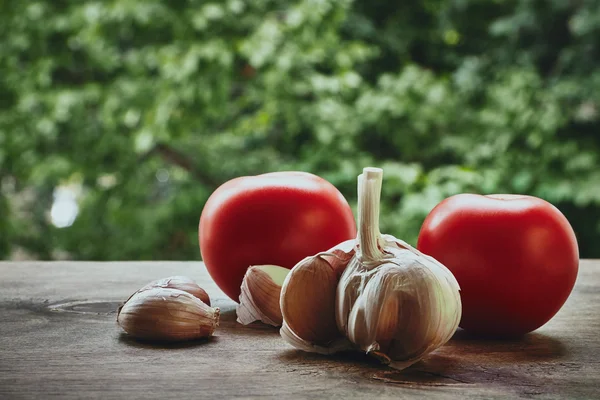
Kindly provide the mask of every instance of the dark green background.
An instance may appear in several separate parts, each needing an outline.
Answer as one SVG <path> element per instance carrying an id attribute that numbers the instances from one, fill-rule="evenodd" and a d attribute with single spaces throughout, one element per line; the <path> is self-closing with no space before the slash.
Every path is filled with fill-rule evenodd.
<path id="1" fill-rule="evenodd" d="M 8 1 L 0 2 L 0 258 L 147 259 L 198 259 L 197 224 L 205 200 L 220 183 L 237 176 L 280 170 L 302 170 L 319 174 L 337 185 L 354 207 L 356 176 L 364 166 L 381 166 L 385 172 L 381 228 L 414 244 L 423 218 L 442 199 L 458 192 L 532 194 L 551 201 L 567 215 L 578 235 L 582 257 L 600 257 L 600 45 L 600 8 L 597 0 L 492 1 L 458 0 L 391 1 L 387 0 L 224 1 Z M 49 219 L 55 189 L 61 185 L 76 192 L 80 212 L 72 227 L 58 229 Z"/>

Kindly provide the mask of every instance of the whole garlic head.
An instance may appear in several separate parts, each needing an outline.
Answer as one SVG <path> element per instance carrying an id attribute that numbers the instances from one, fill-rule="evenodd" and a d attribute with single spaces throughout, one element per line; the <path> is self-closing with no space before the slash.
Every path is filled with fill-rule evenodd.
<path id="1" fill-rule="evenodd" d="M 379 231 L 379 207 L 382 179 L 382 170 L 377 168 L 366 168 L 358 180 L 358 236 L 350 250 L 347 245 L 334 247 L 329 253 L 323 253 L 317 256 L 336 260 L 338 270 L 343 271 L 336 284 L 335 305 L 335 319 L 339 334 L 345 341 L 338 339 L 329 343 L 311 343 L 310 339 L 291 329 L 294 325 L 284 317 L 284 326 L 281 331 L 282 337 L 297 348 L 326 354 L 351 348 L 359 349 L 398 369 L 407 367 L 447 342 L 456 330 L 461 316 L 461 306 L 458 283 L 450 271 L 440 263 L 404 242 L 389 235 L 381 235 Z M 304 301 L 300 298 L 285 297 L 287 293 L 294 293 L 286 285 L 310 286 L 310 282 L 292 281 L 296 268 L 306 268 L 307 260 L 303 261 L 293 268 L 283 286 L 281 303 L 293 304 L 296 309 L 302 309 Z"/>
<path id="2" fill-rule="evenodd" d="M 461 306 L 457 282 L 444 266 L 418 252 L 407 244 L 387 235 L 379 241 L 386 255 L 378 264 L 361 262 L 361 252 L 350 261 L 338 284 L 336 302 L 336 320 L 339 328 L 350 340 L 362 350 L 398 368 L 407 367 L 435 349 L 446 343 L 457 329 L 461 315 Z"/>

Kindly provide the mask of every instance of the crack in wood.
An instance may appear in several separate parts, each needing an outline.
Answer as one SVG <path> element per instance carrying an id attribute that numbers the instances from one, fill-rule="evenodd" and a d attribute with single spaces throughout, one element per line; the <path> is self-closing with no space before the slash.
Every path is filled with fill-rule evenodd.
<path id="1" fill-rule="evenodd" d="M 471 384 L 471 382 L 470 382 L 456 378 L 446 375 L 432 372 L 426 371 L 418 371 L 429 375 L 442 378 L 449 379 L 456 382 L 466 384 Z"/>
<path id="2" fill-rule="evenodd" d="M 450 386 L 460 384 L 465 384 L 469 385 L 473 383 L 455 377 L 438 373 L 427 371 L 406 371 L 404 377 L 397 378 L 375 375 L 371 376 L 370 379 L 380 381 L 386 383 L 406 385 L 438 386 Z M 427 375 L 433 377 L 447 379 L 453 382 L 447 382 L 422 379 L 427 377 Z M 404 372 L 395 372 L 394 375 L 402 375 Z"/>
<path id="3" fill-rule="evenodd" d="M 396 385 L 422 386 L 453 386 L 461 383 L 438 382 L 432 381 L 420 381 L 404 380 L 400 380 L 376 376 L 371 377 L 372 381 L 373 380 Z"/>
<path id="4" fill-rule="evenodd" d="M 78 301 L 74 301 L 55 303 L 47 307 L 52 311 L 65 312 L 69 312 L 83 314 L 108 315 L 115 314 L 122 303 L 121 302 L 107 301 L 93 301 L 82 300 Z"/>

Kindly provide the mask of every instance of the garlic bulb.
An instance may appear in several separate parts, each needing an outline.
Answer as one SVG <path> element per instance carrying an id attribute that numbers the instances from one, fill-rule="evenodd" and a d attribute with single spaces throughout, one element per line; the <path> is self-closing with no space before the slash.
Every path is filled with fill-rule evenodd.
<path id="1" fill-rule="evenodd" d="M 343 272 L 337 281 L 335 296 L 335 319 L 339 336 L 346 338 L 346 343 L 339 339 L 324 343 L 311 343 L 311 338 L 293 328 L 283 312 L 284 324 L 281 334 L 289 343 L 306 351 L 326 353 L 353 348 L 359 349 L 398 369 L 405 368 L 447 342 L 456 330 L 461 316 L 461 306 L 458 283 L 450 271 L 440 263 L 404 242 L 389 235 L 381 235 L 379 231 L 379 205 L 382 181 L 382 170 L 377 168 L 365 168 L 358 180 L 358 236 L 351 250 L 336 247 L 318 257 L 334 257 Z M 286 294 L 292 292 L 286 285 L 311 286 L 310 282 L 295 282 L 290 278 L 298 273 L 295 269 L 306 268 L 304 263 L 294 267 L 282 289 L 281 304 L 292 303 L 297 309 L 303 309 L 304 299 L 297 297 L 286 298 Z M 322 304 L 323 309 L 327 310 L 330 304 Z"/>

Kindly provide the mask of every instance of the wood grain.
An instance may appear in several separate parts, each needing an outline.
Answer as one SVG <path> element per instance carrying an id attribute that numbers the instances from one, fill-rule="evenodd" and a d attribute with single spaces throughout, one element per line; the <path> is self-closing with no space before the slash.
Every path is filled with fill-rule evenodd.
<path id="1" fill-rule="evenodd" d="M 74 262 L 40 263 L 0 263 L 0 398 L 14 399 L 55 398 L 141 399 L 262 398 L 408 399 L 427 398 L 471 399 L 475 398 L 600 399 L 600 316 L 600 261 L 582 261 L 575 290 L 559 314 L 544 327 L 518 340 L 504 341 L 477 340 L 459 330 L 449 343 L 421 362 L 404 371 L 391 370 L 359 354 L 347 354 L 330 357 L 304 353 L 293 349 L 281 340 L 276 329 L 257 323 L 247 327 L 236 324 L 234 306 L 212 282 L 201 263 L 151 262 L 86 263 Z M 121 333 L 115 322 L 116 307 L 135 290 L 152 280 L 171 275 L 187 275 L 195 279 L 210 295 L 214 305 L 222 309 L 222 321 L 215 337 L 209 340 L 176 345 L 155 345 L 136 341 Z"/>

